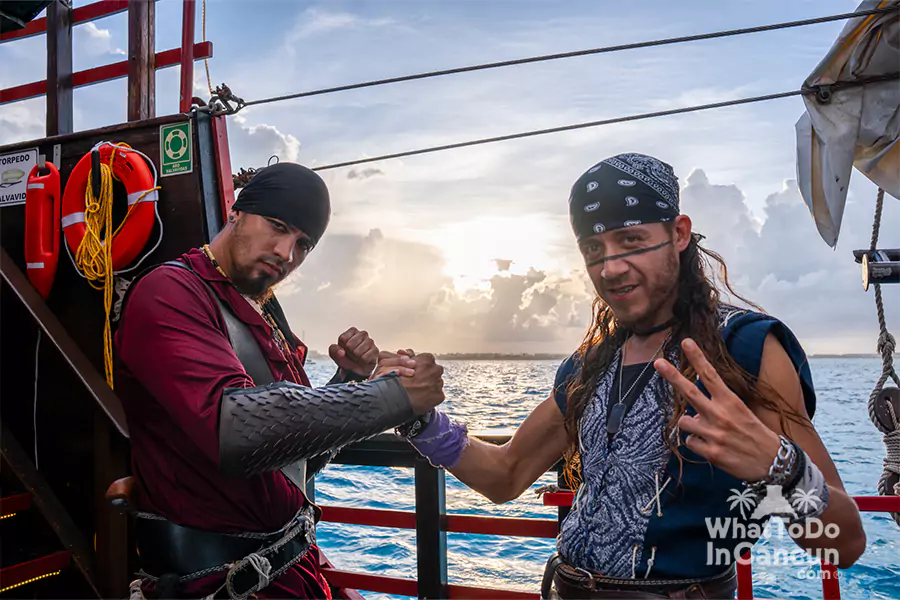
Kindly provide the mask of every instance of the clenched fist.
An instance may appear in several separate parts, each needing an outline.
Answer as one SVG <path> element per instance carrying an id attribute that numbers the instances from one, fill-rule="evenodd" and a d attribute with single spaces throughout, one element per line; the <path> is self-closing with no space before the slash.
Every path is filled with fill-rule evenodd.
<path id="1" fill-rule="evenodd" d="M 340 369 L 364 376 L 368 376 L 375 368 L 379 354 L 379 350 L 366 331 L 352 327 L 339 336 L 337 344 L 332 344 L 329 348 L 329 355 Z"/>

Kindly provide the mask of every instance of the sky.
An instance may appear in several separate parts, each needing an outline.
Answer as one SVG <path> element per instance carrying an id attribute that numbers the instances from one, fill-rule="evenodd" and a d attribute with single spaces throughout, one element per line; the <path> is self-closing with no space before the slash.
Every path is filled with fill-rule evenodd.
<path id="1" fill-rule="evenodd" d="M 789 325 L 809 353 L 873 353 L 878 332 L 872 291 L 865 292 L 851 250 L 869 247 L 876 187 L 859 172 L 853 173 L 841 235 L 835 250 L 822 241 L 797 189 L 795 124 L 805 110 L 801 98 L 794 98 L 621 124 L 322 171 L 331 193 L 333 212 L 328 233 L 304 265 L 276 290 L 294 329 L 312 348 L 323 352 L 350 325 L 367 330 L 379 346 L 437 352 L 569 353 L 576 348 L 588 324 L 593 293 L 569 227 L 566 203 L 572 183 L 591 165 L 619 152 L 649 153 L 673 165 L 682 187 L 682 210 L 691 216 L 707 247 L 724 255 L 737 291 Z M 264 166 L 272 155 L 312 167 L 422 147 L 798 88 L 829 49 L 844 25 L 841 21 L 802 28 L 490 70 L 251 107 L 227 121 L 233 169 Z M 215 45 L 210 67 L 214 86 L 222 81 L 247 100 L 423 71 L 849 12 L 859 3 L 845 0 L 583 1 L 264 1 L 208 0 L 207 37 Z M 124 59 L 128 21 L 123 13 L 75 28 L 74 65 L 76 71 Z M 125 79 L 75 90 L 75 129 L 84 130 L 125 121 Z M 45 76 L 44 37 L 0 45 L 0 87 L 22 84 Z M 37 99 L 0 106 L 0 144 L 43 137 L 44 101 Z M 156 51 L 179 47 L 181 2 L 161 0 L 156 8 Z M 178 67 L 157 73 L 157 115 L 177 111 Z M 900 200 L 887 196 L 880 245 L 898 247 Z M 900 287 L 884 287 L 888 325 L 900 332 Z M 202 63 L 196 63 L 195 94 L 209 97 Z"/>

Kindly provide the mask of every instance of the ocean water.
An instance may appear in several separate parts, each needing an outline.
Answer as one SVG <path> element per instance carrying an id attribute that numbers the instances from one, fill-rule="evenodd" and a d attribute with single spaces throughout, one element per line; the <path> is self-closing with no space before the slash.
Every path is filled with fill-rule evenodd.
<path id="1" fill-rule="evenodd" d="M 849 359 L 814 358 L 810 361 L 819 399 L 814 424 L 836 465 L 850 495 L 876 495 L 884 451 L 881 435 L 869 421 L 866 404 L 870 390 L 881 371 L 880 359 L 857 358 Z M 470 430 L 514 429 L 549 393 L 558 363 L 554 361 L 445 361 L 445 402 L 442 409 L 467 422 Z M 538 592 L 544 564 L 554 548 L 556 540 L 449 533 L 448 537 L 449 579 L 453 584 L 476 585 Z M 323 523 L 318 526 L 318 540 L 327 557 L 339 568 L 415 579 L 415 531 Z M 415 510 L 412 469 L 329 465 L 317 478 L 317 499 L 320 504 L 403 510 Z M 900 599 L 900 529 L 886 513 L 862 513 L 868 550 L 852 568 L 840 571 L 842 599 Z M 754 547 L 753 594 L 759 598 L 823 598 L 817 567 L 772 559 L 767 567 L 759 563 L 798 548 L 784 531 L 776 527 Z M 553 474 L 547 474 L 514 502 L 496 506 L 448 474 L 446 500 L 448 513 L 556 519 L 556 508 L 544 506 L 532 491 L 539 486 L 556 482 Z M 334 372 L 330 361 L 319 361 L 308 369 L 315 385 L 324 384 Z M 385 598 L 390 596 L 364 592 L 368 598 Z"/>

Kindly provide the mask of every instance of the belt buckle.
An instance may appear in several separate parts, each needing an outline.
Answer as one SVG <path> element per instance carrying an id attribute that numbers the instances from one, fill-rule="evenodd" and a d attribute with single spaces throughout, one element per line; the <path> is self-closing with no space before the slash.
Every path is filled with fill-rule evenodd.
<path id="1" fill-rule="evenodd" d="M 597 581 L 592 573 L 582 568 L 573 565 L 574 569 L 587 577 L 587 589 L 590 591 L 597 591 Z"/>

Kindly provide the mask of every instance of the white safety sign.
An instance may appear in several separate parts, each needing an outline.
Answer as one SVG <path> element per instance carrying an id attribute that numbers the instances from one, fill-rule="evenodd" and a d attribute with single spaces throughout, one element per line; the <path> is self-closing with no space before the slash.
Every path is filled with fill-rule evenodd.
<path id="1" fill-rule="evenodd" d="M 33 167 L 37 163 L 38 153 L 37 148 L 12 153 L 0 155 L 0 207 L 25 203 L 27 178 Z"/>

